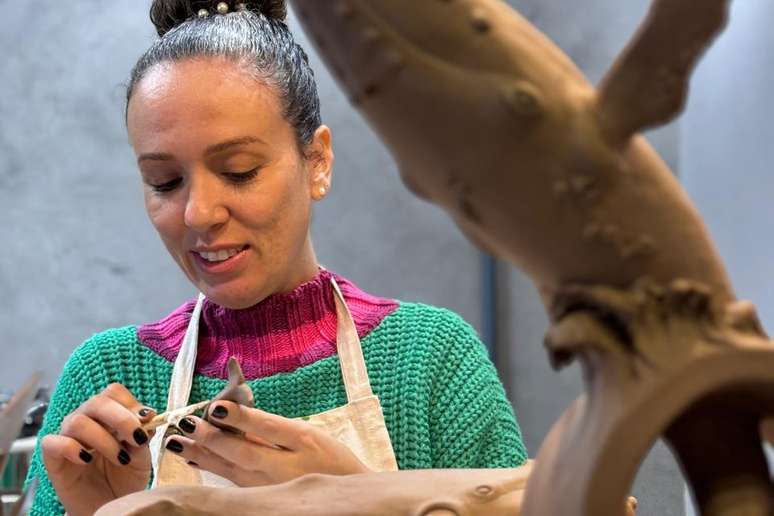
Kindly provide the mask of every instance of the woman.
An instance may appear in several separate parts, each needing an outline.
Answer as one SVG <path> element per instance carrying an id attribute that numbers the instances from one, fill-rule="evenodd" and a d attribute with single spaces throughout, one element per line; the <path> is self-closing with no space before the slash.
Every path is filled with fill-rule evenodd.
<path id="1" fill-rule="evenodd" d="M 154 0 L 150 15 L 161 37 L 136 64 L 127 93 L 127 127 L 143 181 L 147 213 L 174 260 L 203 295 L 155 323 L 109 330 L 92 337 L 75 351 L 65 367 L 50 406 L 30 472 L 40 480 L 32 514 L 90 514 L 108 501 L 145 488 L 153 477 L 165 477 L 165 459 L 185 473 L 209 471 L 239 486 L 257 486 L 286 481 L 308 473 L 349 474 L 381 468 L 359 447 L 371 439 L 395 462 L 400 469 L 515 467 L 527 459 L 514 416 L 495 371 L 473 330 L 455 314 L 438 308 L 384 299 L 364 293 L 349 281 L 319 267 L 310 238 L 311 208 L 329 192 L 333 159 L 330 130 L 321 124 L 316 86 L 305 55 L 286 27 L 283 1 L 230 2 Z M 159 432 L 157 453 L 151 453 L 152 436 L 143 426 L 163 409 L 213 398 L 225 385 L 228 358 L 238 358 L 258 409 L 227 402 L 213 403 L 204 418 L 191 416 L 179 421 L 176 432 Z M 350 343 L 355 365 L 362 346 L 364 386 L 382 402 L 367 409 L 374 426 L 351 443 L 314 424 L 321 413 L 330 414 L 348 406 L 348 417 L 359 418 L 361 397 L 353 396 L 341 345 Z"/>

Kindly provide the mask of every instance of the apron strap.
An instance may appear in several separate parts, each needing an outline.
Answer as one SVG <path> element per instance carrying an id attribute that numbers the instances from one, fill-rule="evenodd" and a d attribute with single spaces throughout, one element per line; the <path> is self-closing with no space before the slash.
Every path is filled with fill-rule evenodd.
<path id="1" fill-rule="evenodd" d="M 187 406 L 193 381 L 193 374 L 197 355 L 198 345 L 198 333 L 200 316 L 205 296 L 200 293 L 193 311 L 190 322 L 188 326 L 177 358 L 174 365 L 172 376 L 180 381 L 171 383 L 168 398 L 166 410 L 175 410 Z"/>
<path id="2" fill-rule="evenodd" d="M 192 385 L 198 346 L 198 333 L 200 316 L 205 296 L 200 293 L 195 306 L 181 346 L 173 368 L 170 384 L 166 410 L 169 411 L 178 409 L 186 406 L 188 402 Z M 169 424 L 157 428 L 155 434 L 150 443 L 151 458 L 154 475 L 153 488 L 156 485 L 163 441 Z"/>
<path id="3" fill-rule="evenodd" d="M 331 278 L 337 315 L 337 347 L 342 376 L 348 399 L 350 403 L 373 395 L 357 330 L 353 319 L 337 283 L 334 278 Z"/>

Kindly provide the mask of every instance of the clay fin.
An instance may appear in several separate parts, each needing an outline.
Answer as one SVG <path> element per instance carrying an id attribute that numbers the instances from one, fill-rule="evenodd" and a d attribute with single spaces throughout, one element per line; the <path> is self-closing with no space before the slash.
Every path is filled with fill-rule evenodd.
<path id="1" fill-rule="evenodd" d="M 245 383 L 245 379 L 238 361 L 235 357 L 230 357 L 228 363 L 228 382 L 225 388 L 218 393 L 211 401 L 225 400 L 232 401 L 250 407 L 254 407 L 254 399 L 252 391 L 249 386 Z"/>
<path id="2" fill-rule="evenodd" d="M 616 144 L 623 144 L 634 134 L 645 129 L 668 123 L 682 111 L 686 101 L 690 78 L 697 61 L 726 24 L 730 0 L 654 0 L 649 13 L 639 30 L 621 54 L 600 84 L 598 106 L 601 124 L 608 137 Z"/>

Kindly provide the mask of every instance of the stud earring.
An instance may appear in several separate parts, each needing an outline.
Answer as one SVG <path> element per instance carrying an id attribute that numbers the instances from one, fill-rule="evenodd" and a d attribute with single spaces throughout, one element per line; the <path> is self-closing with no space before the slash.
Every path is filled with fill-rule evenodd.
<path id="1" fill-rule="evenodd" d="M 321 197 L 325 196 L 327 192 L 327 188 L 325 186 L 321 186 L 318 190 L 320 197 Z"/>

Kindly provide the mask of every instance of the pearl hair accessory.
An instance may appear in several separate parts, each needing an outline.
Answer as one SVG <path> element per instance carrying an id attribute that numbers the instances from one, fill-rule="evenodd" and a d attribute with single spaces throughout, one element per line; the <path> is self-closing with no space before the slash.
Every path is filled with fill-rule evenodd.
<path id="1" fill-rule="evenodd" d="M 247 7 L 245 3 L 237 3 L 236 6 L 236 10 L 238 11 L 242 11 L 246 10 Z"/>
<path id="2" fill-rule="evenodd" d="M 229 11 L 229 5 L 225 2 L 219 2 L 217 5 L 216 9 L 219 14 L 224 15 L 228 13 Z"/>
<path id="3" fill-rule="evenodd" d="M 198 18 L 207 18 L 209 15 L 209 11 L 206 9 L 200 9 L 197 14 Z"/>

